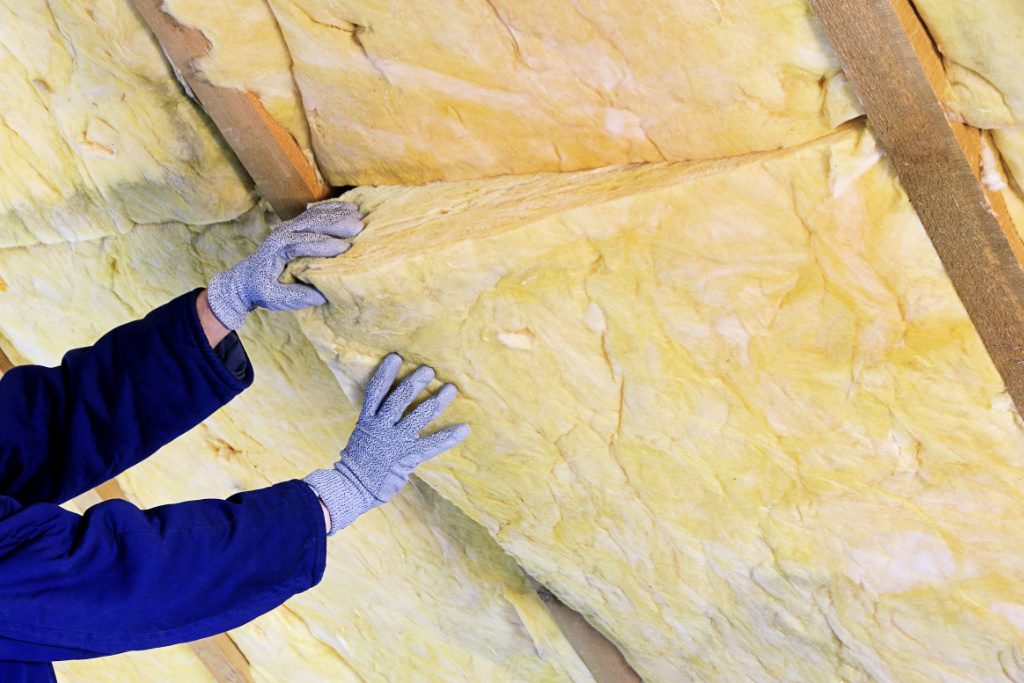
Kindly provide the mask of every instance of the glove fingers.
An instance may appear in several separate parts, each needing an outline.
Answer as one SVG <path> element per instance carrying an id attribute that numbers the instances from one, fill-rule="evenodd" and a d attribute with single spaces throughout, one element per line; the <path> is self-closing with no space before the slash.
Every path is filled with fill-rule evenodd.
<path id="1" fill-rule="evenodd" d="M 282 256 L 287 262 L 298 257 L 320 257 L 329 258 L 337 256 L 348 250 L 352 245 L 348 242 L 331 236 L 315 234 L 299 233 L 296 237 L 301 235 L 303 239 L 297 239 L 284 248 Z"/>
<path id="2" fill-rule="evenodd" d="M 456 387 L 451 384 L 444 384 L 433 396 L 424 401 L 410 412 L 408 416 L 398 423 L 399 427 L 418 432 L 426 427 L 430 422 L 441 414 L 451 403 L 457 395 Z"/>
<path id="3" fill-rule="evenodd" d="M 402 364 L 402 357 L 395 353 L 390 353 L 381 361 L 371 377 L 365 391 L 363 404 L 361 412 L 361 419 L 374 416 L 391 387 Z"/>
<path id="4" fill-rule="evenodd" d="M 262 304 L 264 308 L 275 311 L 282 310 L 295 310 L 308 307 L 323 305 L 327 300 L 318 290 L 311 286 L 302 284 L 283 284 L 275 282 L 271 284 L 266 301 Z"/>
<path id="5" fill-rule="evenodd" d="M 413 373 L 403 380 L 395 390 L 386 399 L 378 412 L 379 416 L 387 418 L 391 424 L 397 423 L 401 418 L 404 412 L 416 397 L 434 378 L 434 370 L 428 366 L 420 366 Z"/>
<path id="6" fill-rule="evenodd" d="M 329 235 L 334 237 L 349 238 L 358 234 L 363 228 L 362 215 L 356 205 L 350 202 L 327 201 L 309 205 L 303 214 L 283 224 L 288 232 L 308 232 Z"/>
<path id="7" fill-rule="evenodd" d="M 303 213 L 285 223 L 290 227 L 303 223 L 307 225 L 311 223 L 351 216 L 361 215 L 358 206 L 351 202 L 334 200 L 326 200 L 308 204 Z M 306 229 L 300 226 L 294 229 Z"/>
<path id="8" fill-rule="evenodd" d="M 417 441 L 416 456 L 416 464 L 421 463 L 454 447 L 464 440 L 470 434 L 470 426 L 465 423 L 460 423 L 434 433 Z"/>
<path id="9" fill-rule="evenodd" d="M 364 225 L 361 219 L 356 215 L 304 228 L 301 232 L 306 232 L 326 235 L 339 238 L 349 238 L 354 237 L 362 231 Z"/>

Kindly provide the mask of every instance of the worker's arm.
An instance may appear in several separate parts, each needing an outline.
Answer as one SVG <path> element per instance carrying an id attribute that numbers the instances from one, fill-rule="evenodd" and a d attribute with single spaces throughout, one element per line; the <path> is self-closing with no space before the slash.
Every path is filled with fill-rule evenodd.
<path id="1" fill-rule="evenodd" d="M 354 203 L 332 201 L 315 204 L 297 218 L 279 225 L 255 252 L 235 266 L 214 276 L 207 291 L 189 293 L 155 310 L 144 319 L 114 329 L 92 347 L 69 351 L 59 367 L 21 366 L 2 375 L 0 387 L 0 492 L 24 502 L 61 502 L 103 482 L 152 454 L 167 442 L 192 428 L 251 384 L 254 376 L 238 337 L 233 332 L 256 305 L 275 310 L 292 309 L 324 302 L 323 296 L 309 285 L 280 283 L 278 279 L 288 261 L 299 256 L 333 256 L 348 250 L 347 238 L 362 230 L 362 217 Z M 54 311 L 54 326 L 59 326 L 59 311 Z"/>
<path id="2" fill-rule="evenodd" d="M 192 428 L 251 384 L 254 375 L 236 334 L 224 338 L 216 351 L 211 347 L 197 313 L 197 290 L 173 299 L 141 319 L 113 329 L 92 346 L 68 351 L 59 367 L 18 366 L 0 378 L 0 492 L 27 504 L 35 502 L 63 502 L 125 470 Z M 54 325 L 59 325 L 59 312 L 54 312 Z"/>
<path id="3" fill-rule="evenodd" d="M 122 500 L 111 500 L 92 507 L 81 516 L 44 502 L 23 507 L 12 499 L 0 496 L 0 660 L 48 661 L 109 655 L 129 650 L 159 647 L 206 637 L 242 625 L 321 581 L 325 564 L 326 537 L 321 509 L 313 491 L 304 482 L 293 480 L 264 489 L 237 494 L 226 500 L 201 500 L 141 510 Z"/>

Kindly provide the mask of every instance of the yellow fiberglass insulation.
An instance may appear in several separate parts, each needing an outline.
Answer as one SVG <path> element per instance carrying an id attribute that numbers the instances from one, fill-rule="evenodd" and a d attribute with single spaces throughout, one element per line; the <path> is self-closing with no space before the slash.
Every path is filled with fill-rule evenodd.
<path id="1" fill-rule="evenodd" d="M 859 111 L 839 70 L 838 60 L 820 31 L 805 0 L 732 0 L 728 2 L 680 2 L 676 0 L 639 0 L 551 2 L 547 0 L 336 0 L 268 0 L 288 45 L 321 170 L 332 185 L 418 183 L 442 179 L 466 179 L 513 173 L 575 170 L 629 162 L 715 158 L 813 140 Z M 254 78 L 236 70 L 239 85 Z"/>
<path id="2" fill-rule="evenodd" d="M 93 238 L 126 231 L 135 224 L 177 220 L 200 224 L 233 218 L 253 205 L 250 183 L 207 119 L 186 96 L 145 25 L 126 0 L 105 0 L 83 3 L 72 0 L 0 0 L 0 177 L 0 247 Z"/>
<path id="3" fill-rule="evenodd" d="M 352 397 L 382 351 L 400 348 L 411 363 L 428 361 L 461 389 L 450 419 L 470 421 L 475 429 L 466 445 L 423 466 L 421 478 L 481 523 L 521 565 L 609 634 L 644 678 L 653 681 L 974 681 L 1024 677 L 1018 648 L 1024 629 L 1024 532 L 1018 522 L 1023 512 L 1024 429 L 914 212 L 869 133 L 857 124 L 802 148 L 701 165 L 665 164 L 399 188 L 359 188 L 346 194 L 367 212 L 367 228 L 344 259 L 306 261 L 291 272 L 323 290 L 331 305 L 300 314 L 303 328 Z"/>
<path id="4" fill-rule="evenodd" d="M 1007 175 L 1011 178 L 1015 188 L 1019 193 L 1024 187 L 1024 126 L 1019 127 L 992 131 L 993 138 L 996 142 L 998 149 L 1007 168 Z"/>
<path id="5" fill-rule="evenodd" d="M 1024 57 L 1024 7 L 1016 0 L 988 0 L 982 3 L 966 3 L 955 0 L 913 0 L 915 5 L 943 57 L 946 75 L 951 87 L 952 103 L 970 125 L 982 128 L 999 128 L 1024 125 L 1024 80 L 1020 78 L 1021 61 Z"/>
<path id="6" fill-rule="evenodd" d="M 326 576 L 320 585 L 231 634 L 251 666 L 247 673 L 257 681 L 350 681 L 443 680 L 586 682 L 593 680 L 516 566 L 476 524 L 424 487 L 409 487 L 392 503 L 362 517 L 359 524 L 331 539 Z M 304 475 L 335 460 L 352 425 L 346 398 L 289 313 L 261 314 L 253 316 L 241 333 L 256 373 L 256 384 L 204 423 L 117 479 L 132 501 L 145 507 L 198 498 L 219 498 Z M 126 235 L 78 243 L 0 250 L 0 274 L 10 287 L 0 298 L 0 331 L 28 361 L 55 364 L 66 350 L 91 343 L 105 332 L 196 286 L 249 252 L 268 231 L 263 214 L 255 210 L 239 221 L 202 229 L 178 224 L 139 226 Z M 144 660 L 155 670 L 188 670 L 196 662 L 179 648 L 104 659 L 105 678 L 96 676 L 96 663 L 62 663 L 62 681 L 135 680 L 130 673 Z"/>

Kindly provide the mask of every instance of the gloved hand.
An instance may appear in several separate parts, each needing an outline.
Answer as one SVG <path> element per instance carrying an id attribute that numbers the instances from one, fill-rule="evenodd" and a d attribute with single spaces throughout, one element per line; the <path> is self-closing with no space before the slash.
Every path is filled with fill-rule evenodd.
<path id="1" fill-rule="evenodd" d="M 331 522 L 330 536 L 351 523 L 360 515 L 392 498 L 407 483 L 409 474 L 422 462 L 455 446 L 467 436 L 470 430 L 467 424 L 457 424 L 424 437 L 417 435 L 452 402 L 457 392 L 453 384 L 445 384 L 432 396 L 421 403 L 403 418 L 403 414 L 415 398 L 433 380 L 434 372 L 429 366 L 421 366 L 399 384 L 395 391 L 390 391 L 402 363 L 402 358 L 393 353 L 385 357 L 375 371 L 366 389 L 363 406 L 355 428 L 333 469 L 316 470 L 303 479 L 316 492 L 327 508 Z"/>
<path id="2" fill-rule="evenodd" d="M 351 244 L 343 238 L 355 237 L 362 229 L 362 217 L 356 205 L 349 202 L 326 201 L 310 205 L 302 214 L 277 226 L 255 252 L 228 270 L 220 272 L 212 278 L 208 288 L 208 296 L 210 307 L 217 319 L 226 327 L 233 330 L 240 328 L 247 315 L 258 306 L 271 310 L 291 310 L 324 304 L 326 300 L 315 288 L 302 284 L 281 284 L 279 279 L 287 263 L 298 256 L 334 257 L 348 250 Z"/>

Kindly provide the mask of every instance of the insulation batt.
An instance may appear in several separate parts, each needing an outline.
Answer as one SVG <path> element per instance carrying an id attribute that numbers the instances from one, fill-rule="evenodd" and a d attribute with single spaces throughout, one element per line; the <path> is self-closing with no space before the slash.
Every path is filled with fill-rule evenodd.
<path id="1" fill-rule="evenodd" d="M 0 247 L 93 238 L 126 231 L 135 224 L 177 220 L 200 224 L 234 218 L 253 204 L 248 180 L 211 125 L 177 84 L 157 43 L 126 0 L 101 0 L 85 3 L 69 0 L 0 0 L 0 174 Z"/>
<path id="2" fill-rule="evenodd" d="M 1021 63 L 1024 58 L 1024 9 L 1018 0 L 987 0 L 981 3 L 966 3 L 955 0 L 915 0 L 915 5 L 944 58 L 946 72 L 952 91 L 952 102 L 970 124 L 980 128 L 996 128 L 1024 125 L 1024 81 L 1020 76 Z"/>
<path id="3" fill-rule="evenodd" d="M 367 213 L 367 226 L 345 258 L 295 263 L 291 274 L 320 288 L 331 303 L 299 315 L 304 330 L 351 397 L 384 350 L 401 349 L 410 363 L 429 362 L 461 389 L 450 418 L 474 425 L 465 446 L 422 467 L 422 479 L 480 523 L 523 566 L 617 642 L 639 673 L 649 681 L 980 681 L 1024 678 L 1024 531 L 1019 523 L 1023 513 L 1024 428 L 905 195 L 871 136 L 858 124 L 794 150 L 701 164 L 661 164 L 395 188 L 358 188 L 344 195 Z"/>
<path id="4" fill-rule="evenodd" d="M 516 566 L 478 525 L 423 485 L 407 487 L 393 502 L 362 517 L 357 524 L 331 539 L 326 576 L 319 586 L 230 634 L 251 664 L 247 673 L 256 682 L 465 680 L 593 683 L 591 677 Z M 353 424 L 344 395 L 290 314 L 252 315 L 241 333 L 256 372 L 255 385 L 210 419 L 117 479 L 131 501 L 147 506 L 204 497 L 223 498 L 236 492 L 298 477 L 334 461 Z M 11 286 L 0 295 L 0 331 L 28 361 L 54 364 L 67 349 L 90 343 L 111 327 L 137 317 L 182 292 L 203 284 L 213 273 L 247 254 L 269 230 L 263 214 L 255 210 L 240 220 L 204 229 L 176 224 L 140 226 L 125 235 L 78 243 L 0 250 L 0 274 Z M 103 660 L 103 664 L 72 662 L 59 664 L 63 682 L 149 680 L 132 673 L 138 670 L 180 672 L 182 681 L 203 680 L 188 673 L 197 664 L 190 651 L 174 648 Z"/>
<path id="5" fill-rule="evenodd" d="M 550 2 L 546 0 L 269 0 L 288 45 L 320 168 L 332 185 L 418 183 L 435 180 L 488 177 L 502 174 L 574 170 L 631 162 L 714 158 L 794 144 L 818 137 L 858 112 L 834 55 L 804 0 L 730 0 L 700 3 L 659 0 Z M 256 77 L 242 69 L 231 72 L 241 88 Z"/>

